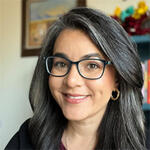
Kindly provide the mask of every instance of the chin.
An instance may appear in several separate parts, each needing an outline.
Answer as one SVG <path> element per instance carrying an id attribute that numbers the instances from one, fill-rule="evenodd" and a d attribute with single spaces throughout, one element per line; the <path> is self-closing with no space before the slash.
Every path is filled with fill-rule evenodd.
<path id="1" fill-rule="evenodd" d="M 64 113 L 64 115 L 67 120 L 74 121 L 79 121 L 84 120 L 89 117 L 88 116 L 88 115 L 82 113 L 84 112 L 78 113 L 80 112 L 73 112 L 75 113 L 71 113 L 67 114 L 69 113 Z"/>
<path id="2" fill-rule="evenodd" d="M 71 117 L 66 117 L 68 121 L 80 121 L 85 120 L 85 118 L 77 117 L 73 117 L 75 116 Z"/>

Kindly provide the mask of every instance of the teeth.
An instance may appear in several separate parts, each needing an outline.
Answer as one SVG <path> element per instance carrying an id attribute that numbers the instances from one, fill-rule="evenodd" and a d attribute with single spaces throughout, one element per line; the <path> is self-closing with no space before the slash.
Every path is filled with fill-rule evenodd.
<path id="1" fill-rule="evenodd" d="M 82 99 L 86 97 L 87 96 L 74 96 L 76 97 L 72 96 L 68 96 L 69 98 L 74 99 Z"/>

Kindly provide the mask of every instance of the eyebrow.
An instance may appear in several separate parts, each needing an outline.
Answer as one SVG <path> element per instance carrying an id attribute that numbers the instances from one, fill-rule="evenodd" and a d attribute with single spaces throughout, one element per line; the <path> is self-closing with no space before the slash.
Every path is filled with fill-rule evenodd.
<path id="1" fill-rule="evenodd" d="M 82 57 L 80 57 L 84 59 L 85 58 L 96 57 L 101 58 L 101 56 L 97 53 L 91 53 L 93 54 L 88 54 Z"/>
<path id="2" fill-rule="evenodd" d="M 96 53 L 90 53 L 92 54 L 88 54 L 86 55 L 81 57 L 81 59 L 86 59 L 92 57 L 96 57 L 101 58 L 100 54 Z M 55 53 L 54 56 L 57 56 L 69 59 L 67 55 L 63 53 Z"/>

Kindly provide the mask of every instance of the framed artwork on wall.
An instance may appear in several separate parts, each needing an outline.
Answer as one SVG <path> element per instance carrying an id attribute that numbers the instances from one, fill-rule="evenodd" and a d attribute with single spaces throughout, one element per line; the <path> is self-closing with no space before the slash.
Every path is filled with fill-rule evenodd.
<path id="1" fill-rule="evenodd" d="M 48 28 L 58 17 L 66 12 L 70 9 L 77 6 L 86 6 L 86 0 L 41 0 L 22 0 L 22 47 L 21 56 L 38 56 L 40 53 L 41 49 L 41 45 L 44 37 L 46 33 Z"/>

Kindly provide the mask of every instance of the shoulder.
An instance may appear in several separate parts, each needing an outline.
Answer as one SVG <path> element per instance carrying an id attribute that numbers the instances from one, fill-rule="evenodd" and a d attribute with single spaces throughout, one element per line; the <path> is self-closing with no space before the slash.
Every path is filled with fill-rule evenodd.
<path id="1" fill-rule="evenodd" d="M 20 150 L 26 149 L 30 150 L 33 150 L 33 147 L 31 143 L 30 138 L 28 131 L 28 126 L 30 119 L 29 119 L 25 121 L 21 126 L 19 130 L 12 138 L 7 145 L 5 149 L 6 150 L 13 150 L 11 149 Z"/>

